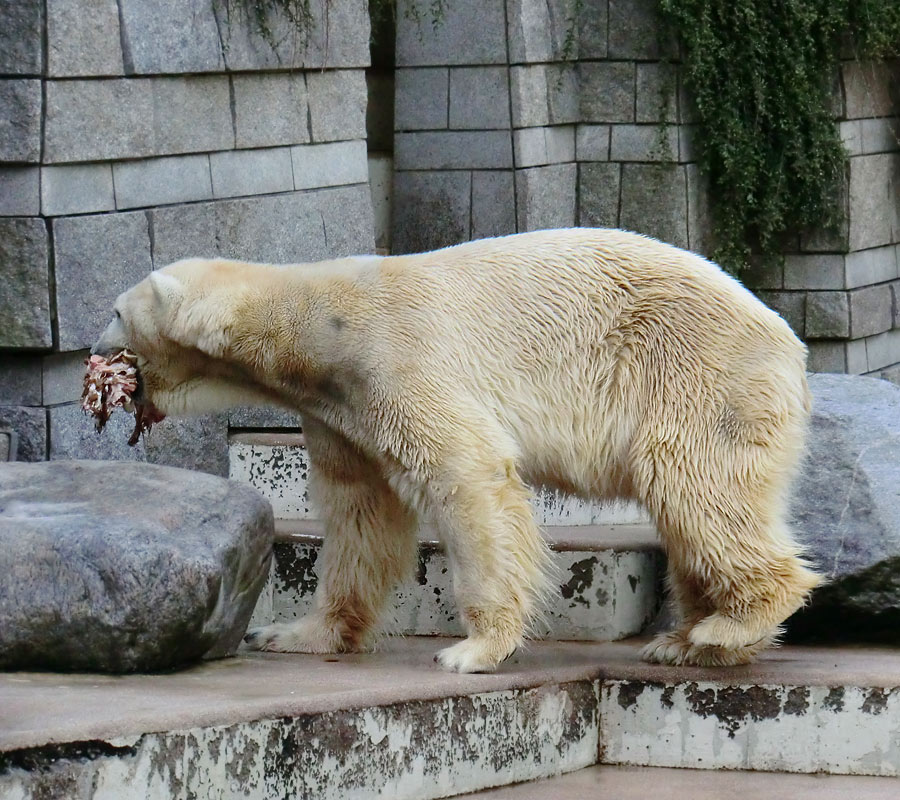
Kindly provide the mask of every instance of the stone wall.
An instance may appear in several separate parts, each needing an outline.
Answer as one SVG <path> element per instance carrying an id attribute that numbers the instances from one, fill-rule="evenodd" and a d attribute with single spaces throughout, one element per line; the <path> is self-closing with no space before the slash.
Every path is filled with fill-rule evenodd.
<path id="1" fill-rule="evenodd" d="M 710 200 L 694 154 L 695 118 L 680 69 L 678 44 L 662 34 L 656 0 L 455 0 L 437 26 L 430 24 L 428 0 L 418 0 L 419 16 L 398 18 L 395 129 L 394 251 L 414 251 L 484 236 L 571 225 L 620 227 L 637 231 L 707 255 L 712 252 Z M 838 236 L 819 234 L 786 238 L 784 265 L 747 272 L 741 277 L 790 322 L 809 344 L 811 370 L 875 374 L 900 380 L 900 149 L 897 133 L 897 64 L 874 66 L 848 60 L 842 64 L 833 108 L 849 153 L 844 198 L 848 223 Z"/>
<path id="2" fill-rule="evenodd" d="M 86 350 L 105 325 L 115 296 L 155 268 L 185 256 L 218 255 L 262 261 L 295 262 L 372 251 L 374 244 L 366 159 L 365 120 L 369 25 L 366 0 L 329 0 L 327 17 L 314 2 L 315 19 L 306 38 L 277 16 L 270 17 L 271 36 L 263 37 L 239 10 L 237 0 L 11 0 L 0 5 L 0 272 L 0 427 L 11 426 L 20 434 L 19 459 L 84 457 L 138 458 L 226 474 L 228 425 L 289 423 L 289 418 L 245 412 L 160 424 L 146 443 L 130 450 L 125 443 L 128 420 L 115 417 L 107 433 L 98 438 L 77 405 Z"/>

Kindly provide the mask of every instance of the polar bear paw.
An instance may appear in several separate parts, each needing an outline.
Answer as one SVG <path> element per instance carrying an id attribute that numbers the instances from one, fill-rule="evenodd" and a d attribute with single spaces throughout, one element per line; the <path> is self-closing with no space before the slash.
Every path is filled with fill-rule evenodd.
<path id="1" fill-rule="evenodd" d="M 274 624 L 251 629 L 245 634 L 244 641 L 250 649 L 273 652 L 323 654 L 347 652 L 348 649 L 339 633 L 318 619 L 310 616 L 297 622 Z"/>
<path id="2" fill-rule="evenodd" d="M 515 647 L 498 657 L 495 643 L 483 637 L 470 637 L 452 646 L 439 651 L 434 657 L 434 661 L 443 669 L 450 672 L 467 673 L 492 673 L 500 663 L 510 657 L 515 651 Z"/>
<path id="3" fill-rule="evenodd" d="M 759 641 L 747 646 L 728 648 L 712 645 L 697 645 L 689 637 L 689 631 L 680 630 L 663 634 L 656 637 L 642 649 L 641 656 L 643 660 L 653 663 L 681 666 L 725 667 L 742 665 L 750 663 L 758 653 L 773 643 L 775 636 L 767 636 Z"/>

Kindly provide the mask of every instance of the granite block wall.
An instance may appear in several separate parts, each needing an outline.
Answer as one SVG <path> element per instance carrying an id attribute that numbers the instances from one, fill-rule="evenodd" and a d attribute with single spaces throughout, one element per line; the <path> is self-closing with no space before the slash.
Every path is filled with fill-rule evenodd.
<path id="1" fill-rule="evenodd" d="M 0 5 L 0 273 L 0 427 L 15 427 L 20 437 L 19 458 L 137 458 L 226 474 L 228 426 L 296 424 L 291 415 L 244 410 L 195 420 L 165 421 L 136 449 L 125 446 L 129 420 L 118 415 L 100 438 L 77 406 L 85 352 L 105 325 L 115 296 L 152 270 L 184 256 L 217 255 L 261 261 L 299 262 L 374 250 L 365 138 L 366 68 L 369 63 L 369 21 L 366 0 L 329 0 L 327 16 L 317 2 L 308 36 L 302 36 L 276 13 L 268 19 L 272 37 L 263 37 L 235 4 L 216 0 L 11 0 Z"/>

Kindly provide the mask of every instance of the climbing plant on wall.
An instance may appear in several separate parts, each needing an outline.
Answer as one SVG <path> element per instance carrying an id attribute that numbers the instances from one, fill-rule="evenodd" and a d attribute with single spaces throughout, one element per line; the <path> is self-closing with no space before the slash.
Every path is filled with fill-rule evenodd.
<path id="1" fill-rule="evenodd" d="M 896 0 L 660 0 L 662 11 L 675 26 L 684 46 L 688 87 L 695 101 L 701 127 L 700 143 L 702 163 L 709 175 L 718 246 L 717 259 L 731 269 L 741 269 L 754 249 L 771 256 L 777 252 L 779 233 L 817 227 L 833 227 L 840 222 L 840 184 L 845 157 L 834 119 L 832 93 L 842 46 L 849 46 L 859 58 L 878 58 L 900 53 L 900 2 Z"/>

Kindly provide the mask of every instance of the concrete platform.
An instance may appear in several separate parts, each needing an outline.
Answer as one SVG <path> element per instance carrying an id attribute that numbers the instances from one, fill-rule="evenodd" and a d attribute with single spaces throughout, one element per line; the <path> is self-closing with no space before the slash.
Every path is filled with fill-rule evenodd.
<path id="1" fill-rule="evenodd" d="M 465 795 L 459 800 L 648 800 L 729 800 L 733 798 L 744 800 L 894 800 L 899 796 L 896 778 L 818 775 L 807 775 L 738 771 L 718 771 L 660 768 L 596 766 L 556 778 Z"/>
<path id="2" fill-rule="evenodd" d="M 184 797 L 203 798 L 435 798 L 558 775 L 599 763 L 734 768 L 900 776 L 900 651 L 856 648 L 785 648 L 767 653 L 757 665 L 726 669 L 669 668 L 638 661 L 639 642 L 599 643 L 535 642 L 504 664 L 495 675 L 459 676 L 438 671 L 431 655 L 448 640 L 410 637 L 387 641 L 375 654 L 338 656 L 247 654 L 174 674 L 119 676 L 0 673 L 0 798 L 62 798 L 84 800 Z"/>

